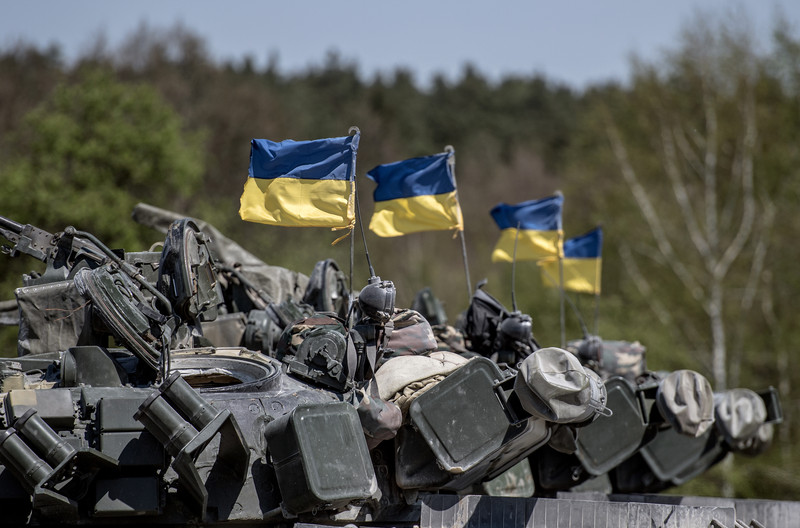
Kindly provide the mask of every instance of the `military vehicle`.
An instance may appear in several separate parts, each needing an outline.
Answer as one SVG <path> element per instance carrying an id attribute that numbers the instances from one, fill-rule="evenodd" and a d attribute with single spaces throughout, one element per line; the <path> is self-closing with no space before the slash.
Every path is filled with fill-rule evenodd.
<path id="1" fill-rule="evenodd" d="M 678 473 L 659 473 L 652 461 L 674 460 L 675 453 L 648 447 L 663 434 L 681 435 L 662 407 L 666 375 L 639 386 L 618 375 L 605 379 L 579 362 L 580 354 L 538 346 L 531 334 L 530 317 L 500 310 L 487 351 L 438 344 L 428 321 L 416 311 L 395 308 L 394 284 L 374 276 L 355 294 L 334 261 L 320 260 L 310 276 L 267 265 L 204 222 L 140 204 L 133 217 L 165 233 L 162 249 L 132 252 L 110 249 L 90 233 L 69 227 L 55 234 L 0 216 L 3 254 L 32 257 L 44 263 L 44 271 L 24 274 L 13 303 L 4 303 L 1 321 L 19 325 L 17 353 L 0 360 L 0 498 L 2 524 L 23 526 L 136 524 L 185 525 L 438 527 L 478 526 L 734 526 L 746 506 L 730 503 L 679 504 L 651 496 L 559 495 L 563 491 L 617 470 L 622 476 L 654 475 L 629 485 L 629 491 L 651 491 L 703 472 L 735 445 L 754 451 L 761 425 L 780 421 L 779 403 L 773 391 L 757 397 L 770 408 L 758 422 L 721 435 L 708 427 L 685 441 L 696 449 Z M 536 486 L 533 498 L 491 496 L 487 484 L 521 464 L 531 468 Z M 623 451 L 608 452 L 611 441 L 591 439 L 624 434 Z M 794 504 L 781 503 L 781 515 L 795 515 Z M 640 465 L 626 471 L 618 468 L 632 460 Z"/>

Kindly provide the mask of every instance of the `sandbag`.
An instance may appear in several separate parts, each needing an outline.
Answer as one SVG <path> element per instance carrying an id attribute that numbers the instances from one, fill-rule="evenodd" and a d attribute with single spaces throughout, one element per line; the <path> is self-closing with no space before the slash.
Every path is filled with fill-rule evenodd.
<path id="1" fill-rule="evenodd" d="M 412 356 L 398 356 L 390 359 L 378 369 L 375 375 L 379 390 L 380 397 L 386 400 L 391 400 L 397 393 L 401 393 L 406 386 L 437 375 L 446 376 L 467 362 L 466 358 L 451 352 L 442 351 L 432 353 L 428 355 Z"/>

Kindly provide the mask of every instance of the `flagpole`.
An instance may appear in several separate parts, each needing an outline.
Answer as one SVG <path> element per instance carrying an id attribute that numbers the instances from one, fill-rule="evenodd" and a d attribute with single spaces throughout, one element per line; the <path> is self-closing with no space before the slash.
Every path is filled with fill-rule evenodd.
<path id="1" fill-rule="evenodd" d="M 579 309 L 575 302 L 569 297 L 571 296 L 565 294 L 564 298 L 569 305 L 573 311 L 577 319 L 583 333 L 584 337 L 588 336 L 588 329 L 582 317 Z M 558 287 L 558 283 L 556 278 L 551 275 L 546 269 L 542 269 L 543 274 L 549 282 L 552 283 L 553 287 Z M 578 301 L 580 298 L 578 296 Z"/>
<path id="2" fill-rule="evenodd" d="M 359 226 L 364 246 L 365 255 L 367 263 L 369 269 L 370 277 L 374 276 L 374 270 L 372 266 L 369 254 L 360 213 L 360 207 L 357 190 L 356 169 L 356 159 L 353 155 L 353 191 L 356 222 Z M 350 300 L 350 306 L 348 312 L 348 319 L 346 322 L 348 329 L 350 324 L 350 316 L 354 302 L 352 297 L 353 287 L 354 261 L 354 238 L 353 227 L 350 231 L 350 289 L 349 294 Z M 351 126 L 347 134 L 360 134 L 360 129 L 356 126 Z"/>
<path id="3" fill-rule="evenodd" d="M 594 299 L 594 335 L 599 335 L 599 303 L 601 287 L 601 262 L 599 258 L 596 264 L 596 268 L 595 283 L 596 285 Z"/>
<path id="4" fill-rule="evenodd" d="M 518 222 L 516 231 L 513 251 L 512 264 L 511 289 L 512 311 L 516 313 L 517 309 L 515 291 L 515 282 L 517 246 L 519 235 L 520 226 L 520 222 Z"/>
<path id="5" fill-rule="evenodd" d="M 468 297 L 468 303 L 472 297 L 471 281 L 468 263 L 463 225 L 459 232 L 459 236 L 461 244 L 462 256 L 464 266 L 467 285 Z M 455 172 L 455 160 L 454 149 L 452 145 L 448 145 L 444 147 L 444 152 L 453 153 L 448 159 L 448 165 L 450 166 L 452 174 L 456 200 L 461 213 L 460 202 L 458 195 Z M 463 220 L 463 213 L 462 216 L 462 222 Z"/>
<path id="6" fill-rule="evenodd" d="M 594 334 L 599 336 L 599 297 L 600 297 L 599 293 L 595 293 L 594 322 Z"/>
<path id="7" fill-rule="evenodd" d="M 561 336 L 561 346 L 563 349 L 566 345 L 565 326 L 565 298 L 564 281 L 563 258 L 563 234 L 562 230 L 559 230 L 558 235 L 558 256 L 559 278 L 560 302 L 560 314 Z"/>

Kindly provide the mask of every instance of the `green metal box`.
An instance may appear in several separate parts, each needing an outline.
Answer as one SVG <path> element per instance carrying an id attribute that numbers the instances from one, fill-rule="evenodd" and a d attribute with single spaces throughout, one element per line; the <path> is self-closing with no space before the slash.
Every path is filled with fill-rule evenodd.
<path id="1" fill-rule="evenodd" d="M 328 507 L 341 507 L 354 500 L 367 499 L 376 494 L 378 487 L 366 442 L 356 410 L 352 405 L 341 401 L 321 404 L 301 405 L 289 413 L 269 423 L 265 429 L 268 450 L 274 466 L 284 508 L 293 513 L 300 513 Z"/>
<path id="2" fill-rule="evenodd" d="M 429 489 L 440 487 L 455 490 L 463 489 L 485 478 L 492 478 L 521 460 L 548 440 L 550 432 L 544 421 L 516 412 L 508 396 L 511 392 L 509 382 L 515 375 L 514 371 L 504 372 L 493 362 L 485 358 L 474 358 L 413 401 L 408 412 L 413 428 L 405 428 L 398 434 L 396 456 L 396 480 L 399 486 L 406 489 L 418 488 Z"/>

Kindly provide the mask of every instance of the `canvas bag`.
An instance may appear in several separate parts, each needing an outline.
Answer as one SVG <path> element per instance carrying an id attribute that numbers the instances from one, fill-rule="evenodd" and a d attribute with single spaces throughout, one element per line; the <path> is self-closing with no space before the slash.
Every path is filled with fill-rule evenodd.
<path id="1" fill-rule="evenodd" d="M 746 441 L 757 434 L 767 418 L 766 406 L 760 396 L 750 389 L 738 388 L 719 393 L 714 395 L 715 407 L 715 417 L 717 421 L 717 425 L 728 443 L 733 446 Z"/>
<path id="2" fill-rule="evenodd" d="M 607 414 L 605 386 L 596 373 L 582 366 L 576 356 L 560 348 L 550 347 L 537 350 L 520 363 L 514 386 L 514 390 L 518 397 L 523 408 L 533 415 L 555 423 L 580 423 L 594 417 L 598 412 Z"/>
<path id="3" fill-rule="evenodd" d="M 373 378 L 355 387 L 351 395 L 351 404 L 356 408 L 368 446 L 370 450 L 382 442 L 395 437 L 402 423 L 403 418 L 400 408 L 394 403 L 381 398 L 377 380 Z"/>
<path id="4" fill-rule="evenodd" d="M 390 359 L 377 370 L 375 378 L 379 388 L 379 394 L 382 399 L 396 403 L 405 417 L 413 400 L 430 389 L 450 374 L 465 364 L 469 360 L 455 353 L 444 351 L 438 351 L 427 355 L 414 355 L 398 356 Z"/>
<path id="5" fill-rule="evenodd" d="M 492 353 L 497 335 L 498 326 L 509 314 L 500 302 L 481 288 L 485 283 L 481 282 L 474 293 L 469 306 L 459 322 L 459 328 L 471 343 L 471 349 L 488 357 Z"/>
<path id="6" fill-rule="evenodd" d="M 400 309 L 395 311 L 391 318 L 393 325 L 392 331 L 388 338 L 387 347 L 391 353 L 384 354 L 384 358 L 402 355 L 418 355 L 433 352 L 438 349 L 438 345 L 429 322 L 417 311 L 409 309 Z"/>
<path id="7" fill-rule="evenodd" d="M 714 404 L 711 386 L 707 379 L 697 372 L 689 370 L 678 370 L 668 374 L 659 384 L 656 394 L 656 404 L 659 411 L 666 421 L 681 434 L 698 437 L 705 433 L 714 423 Z"/>

